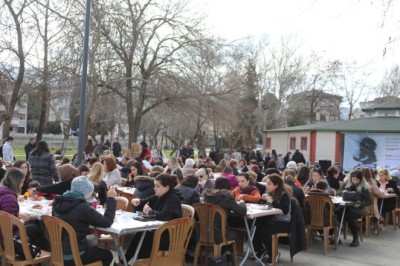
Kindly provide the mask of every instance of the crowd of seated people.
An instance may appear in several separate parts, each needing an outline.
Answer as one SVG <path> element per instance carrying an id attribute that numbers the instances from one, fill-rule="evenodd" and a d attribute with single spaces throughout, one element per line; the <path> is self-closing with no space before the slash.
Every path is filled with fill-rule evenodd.
<path id="1" fill-rule="evenodd" d="M 218 205 L 226 211 L 227 215 L 237 214 L 228 224 L 232 226 L 243 225 L 232 221 L 242 219 L 246 214 L 246 203 L 258 204 L 265 203 L 282 210 L 282 215 L 258 219 L 256 236 L 253 241 L 256 252 L 262 258 L 267 255 L 266 260 L 271 264 L 271 236 L 276 233 L 289 231 L 291 203 L 290 199 L 294 196 L 303 208 L 302 202 L 307 195 L 320 195 L 325 197 L 340 195 L 345 191 L 357 192 L 359 205 L 349 207 L 344 217 L 353 235 L 352 247 L 359 246 L 356 220 L 362 216 L 364 207 L 374 204 L 374 216 L 379 222 L 383 219 L 378 207 L 385 193 L 400 194 L 395 182 L 391 180 L 387 169 L 380 169 L 375 173 L 368 168 L 353 171 L 345 179 L 341 166 L 337 164 L 330 167 L 324 172 L 318 164 L 305 165 L 302 161 L 296 162 L 290 157 L 291 153 L 286 153 L 285 157 L 278 155 L 275 150 L 263 156 L 260 152 L 247 151 L 243 153 L 232 151 L 221 154 L 219 161 L 214 161 L 212 157 L 203 155 L 197 161 L 192 154 L 188 159 L 183 155 L 166 159 L 159 148 L 151 152 L 146 143 L 142 143 L 142 151 L 138 158 L 130 158 L 129 150 L 120 149 L 118 158 L 111 150 L 90 149 L 89 143 L 87 152 L 93 154 L 84 159 L 82 165 L 75 167 L 72 161 L 64 160 L 57 164 L 50 152 L 46 141 L 39 141 L 26 160 L 16 161 L 11 169 L 20 169 L 18 173 L 21 179 L 17 186 L 9 183 L 10 170 L 6 173 L 0 189 L 16 195 L 41 195 L 54 200 L 53 214 L 70 223 L 81 237 L 89 225 L 107 227 L 111 224 L 115 214 L 115 188 L 122 186 L 134 188 L 131 204 L 134 210 L 154 215 L 160 220 L 166 221 L 182 217 L 181 203 L 191 205 L 202 202 Z M 89 214 L 93 212 L 81 204 L 94 203 L 107 206 L 107 212 L 77 222 L 73 208 L 65 212 L 58 207 L 66 201 L 72 201 Z M 100 258 L 106 266 L 110 264 L 112 259 L 107 252 L 98 258 L 98 249 L 91 249 L 83 241 L 79 248 L 84 255 L 85 264 Z M 138 258 L 144 258 L 150 255 L 153 234 L 147 233 Z M 128 245 L 125 257 L 129 260 L 133 255 L 140 239 L 138 234 Z M 25 221 L 31 235 L 38 234 L 27 216 L 11 210 L 11 212 Z M 382 213 L 389 212 L 395 208 L 395 200 L 384 200 Z M 73 184 L 86 184 L 89 188 L 83 192 Z M 236 239 L 236 234 L 228 228 L 228 239 Z M 2 195 L 0 192 L 0 210 L 8 210 L 2 204 Z M 343 210 L 339 208 L 336 213 L 335 220 L 340 217 Z M 46 243 L 37 243 L 47 249 Z M 71 264 L 67 255 L 66 265 Z M 38 241 L 47 241 L 37 236 Z"/>

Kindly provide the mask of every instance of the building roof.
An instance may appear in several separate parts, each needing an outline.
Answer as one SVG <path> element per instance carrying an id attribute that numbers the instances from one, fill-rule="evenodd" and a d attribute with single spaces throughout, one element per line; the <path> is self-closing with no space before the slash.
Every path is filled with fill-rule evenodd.
<path id="1" fill-rule="evenodd" d="M 292 127 L 282 128 L 267 130 L 264 132 L 293 132 L 306 131 L 329 132 L 351 132 L 374 133 L 400 133 L 400 117 L 371 117 L 369 118 L 364 118 L 349 120 L 342 120 L 330 122 L 298 126 Z"/>
<path id="2" fill-rule="evenodd" d="M 400 103 L 389 102 L 387 103 L 386 103 L 378 105 L 366 107 L 361 110 L 363 111 L 367 111 L 384 110 L 395 110 L 400 109 Z"/>
<path id="3" fill-rule="evenodd" d="M 321 99 L 331 98 L 335 98 L 339 100 L 342 100 L 343 97 L 340 96 L 335 94 L 331 94 L 326 92 L 317 90 L 314 91 L 310 90 L 292 94 L 293 97 L 317 97 Z"/>

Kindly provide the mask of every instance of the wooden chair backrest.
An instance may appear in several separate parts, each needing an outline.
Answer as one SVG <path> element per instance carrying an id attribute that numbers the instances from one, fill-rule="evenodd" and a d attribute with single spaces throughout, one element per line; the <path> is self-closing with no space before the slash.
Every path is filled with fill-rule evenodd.
<path id="1" fill-rule="evenodd" d="M 181 204 L 182 208 L 182 217 L 185 218 L 189 218 L 193 219 L 194 218 L 195 210 L 192 206 L 185 204 Z"/>
<path id="2" fill-rule="evenodd" d="M 157 266 L 161 265 L 176 266 L 181 266 L 183 261 L 185 261 L 185 255 L 190 238 L 191 235 L 194 228 L 195 220 L 190 218 L 182 218 L 178 219 L 172 220 L 164 224 L 156 230 L 153 240 L 152 252 L 151 254 L 149 266 Z M 164 232 L 168 232 L 169 238 L 169 247 L 167 251 L 160 250 L 160 246 L 161 238 Z"/>
<path id="3" fill-rule="evenodd" d="M 119 210 L 126 211 L 127 207 L 129 202 L 127 198 L 122 196 L 118 196 L 115 198 L 116 202 L 116 210 Z"/>
<path id="4" fill-rule="evenodd" d="M 220 216 L 221 225 L 221 229 L 222 243 L 227 242 L 226 227 L 227 229 L 227 219 L 225 211 L 221 207 L 211 204 L 201 203 L 197 203 L 193 205 L 193 206 L 198 216 L 200 224 L 200 242 L 205 243 L 214 243 L 214 222 L 217 214 Z"/>
<path id="5" fill-rule="evenodd" d="M 72 226 L 66 222 L 56 217 L 52 216 L 43 216 L 42 219 L 44 223 L 49 236 L 50 243 L 51 247 L 51 266 L 64 266 L 64 254 L 62 246 L 63 232 L 67 233 L 69 239 L 72 255 L 73 255 L 74 265 L 79 266 L 83 266 L 80 256 L 79 251 L 76 233 Z"/>
<path id="6" fill-rule="evenodd" d="M 333 220 L 334 218 L 334 212 L 333 214 L 334 207 L 333 203 L 330 197 L 314 195 L 311 196 L 311 195 L 304 198 L 304 211 L 310 210 L 311 214 L 311 218 L 310 223 L 311 227 L 318 227 L 322 228 L 325 227 L 324 222 L 324 214 L 326 206 L 330 207 L 329 208 L 329 225 L 327 226 L 334 226 Z"/>
<path id="7" fill-rule="evenodd" d="M 16 256 L 15 252 L 13 239 L 14 235 L 14 226 L 17 227 L 22 245 L 23 250 L 25 257 L 25 261 L 33 261 L 33 259 L 29 248 L 28 239 L 27 235 L 26 230 L 23 224 L 18 218 L 13 215 L 9 213 L 4 211 L 0 211 L 0 229 L 2 234 L 4 246 L 3 254 L 9 263 L 16 260 Z"/>

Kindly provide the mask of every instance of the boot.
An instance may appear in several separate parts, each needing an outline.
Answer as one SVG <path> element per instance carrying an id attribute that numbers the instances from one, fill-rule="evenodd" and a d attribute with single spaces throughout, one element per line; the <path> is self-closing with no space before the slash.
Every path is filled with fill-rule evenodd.
<path id="1" fill-rule="evenodd" d="M 351 244 L 350 243 L 350 247 L 358 247 L 359 245 L 358 235 L 356 234 L 357 235 L 353 235 L 353 240 Z"/>

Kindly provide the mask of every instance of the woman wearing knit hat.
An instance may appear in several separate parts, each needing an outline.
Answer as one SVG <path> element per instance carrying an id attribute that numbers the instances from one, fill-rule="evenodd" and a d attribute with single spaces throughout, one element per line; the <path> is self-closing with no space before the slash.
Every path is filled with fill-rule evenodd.
<path id="1" fill-rule="evenodd" d="M 74 177 L 71 183 L 71 190 L 66 192 L 61 196 L 57 196 L 53 203 L 53 215 L 69 223 L 74 229 L 77 235 L 78 242 L 78 246 L 83 264 L 88 264 L 99 260 L 103 261 L 103 265 L 110 265 L 113 259 L 113 254 L 108 250 L 102 249 L 96 246 L 89 247 L 86 235 L 90 226 L 101 227 L 108 227 L 113 224 L 116 210 L 116 200 L 115 202 L 116 193 L 114 188 L 111 186 L 107 193 L 106 205 L 107 207 L 103 215 L 98 212 L 87 203 L 87 200 L 93 196 L 94 186 L 85 176 Z M 64 259 L 64 265 L 74 265 L 70 246 L 64 243 L 69 243 L 69 241 L 63 242 Z"/>

